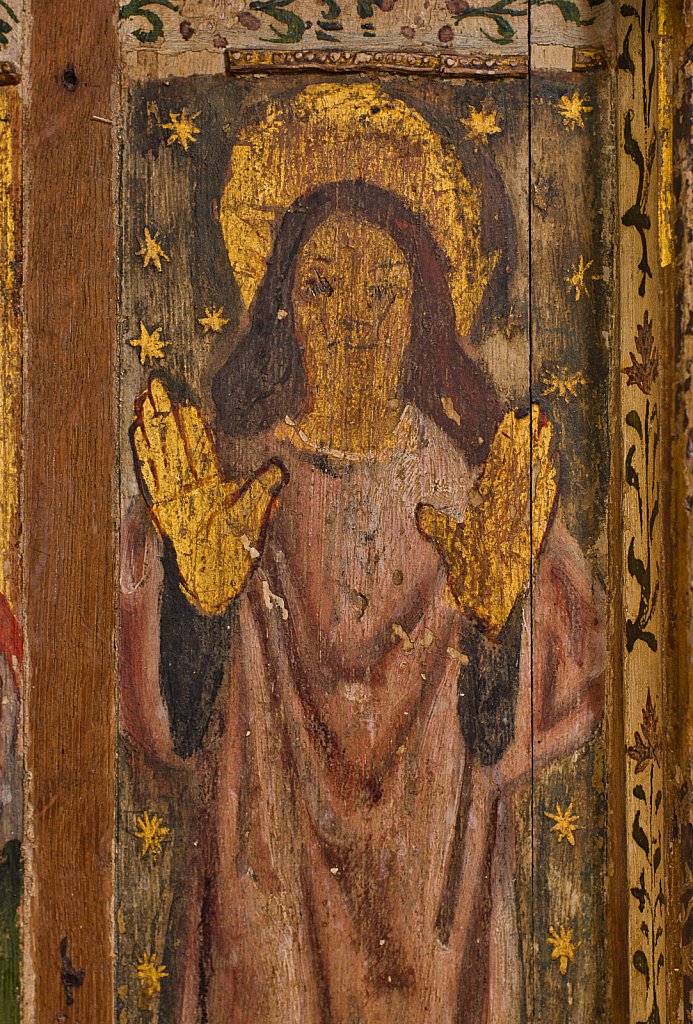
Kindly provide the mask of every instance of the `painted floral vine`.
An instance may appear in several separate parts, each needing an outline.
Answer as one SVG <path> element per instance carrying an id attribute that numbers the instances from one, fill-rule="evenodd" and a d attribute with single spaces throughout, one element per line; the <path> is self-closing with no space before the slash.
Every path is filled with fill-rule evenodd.
<path id="1" fill-rule="evenodd" d="M 643 415 L 634 407 L 626 414 L 626 424 L 637 438 L 628 448 L 625 464 L 625 483 L 636 493 L 641 539 L 641 550 L 636 549 L 636 535 L 631 536 L 627 558 L 628 573 L 639 589 L 639 602 L 636 614 L 626 618 L 626 648 L 631 653 L 638 642 L 643 642 L 655 653 L 658 647 L 657 637 L 651 627 L 659 596 L 659 566 L 653 559 L 654 535 L 659 514 L 659 485 L 656 463 L 660 434 L 658 406 L 651 396 L 653 387 L 658 375 L 659 358 L 653 335 L 652 323 L 646 311 L 643 323 L 636 328 L 635 350 L 630 353 L 631 363 L 622 370 L 627 378 L 627 385 L 637 387 L 646 398 Z"/>
<path id="2" fill-rule="evenodd" d="M 630 890 L 631 897 L 638 905 L 640 939 L 632 953 L 632 966 L 644 978 L 648 995 L 651 999 L 649 1014 L 637 1024 L 660 1024 L 660 1010 L 658 996 L 659 979 L 665 962 L 663 949 L 664 929 L 664 896 L 662 870 L 662 833 L 658 814 L 662 799 L 662 789 L 659 782 L 661 765 L 661 737 L 657 713 L 648 688 L 646 703 L 642 711 L 640 730 L 636 730 L 632 744 L 626 748 L 627 755 L 634 763 L 634 778 L 642 777 L 632 790 L 635 800 L 642 805 L 635 811 L 631 824 L 631 836 L 646 858 L 638 880 Z"/>

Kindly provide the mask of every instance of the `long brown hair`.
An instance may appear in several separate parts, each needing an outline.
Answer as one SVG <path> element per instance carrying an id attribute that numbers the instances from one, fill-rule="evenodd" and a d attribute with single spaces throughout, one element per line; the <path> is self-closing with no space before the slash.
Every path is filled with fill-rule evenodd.
<path id="1" fill-rule="evenodd" d="M 452 437 L 473 465 L 484 459 L 502 412 L 502 403 L 486 372 L 463 348 L 457 336 L 453 303 L 446 277 L 447 259 L 435 243 L 424 221 L 396 196 L 361 180 L 331 183 L 297 200 L 283 217 L 264 278 L 251 308 L 251 324 L 213 380 L 212 393 L 222 429 L 231 436 L 251 436 L 290 416 L 295 418 L 303 406 L 307 384 L 302 352 L 296 340 L 293 326 L 291 296 L 296 258 L 301 245 L 334 210 L 355 215 L 388 232 L 408 260 L 413 279 L 411 339 L 405 354 L 401 388 L 402 399 L 418 407 Z M 447 417 L 440 399 L 450 398 L 461 419 L 459 424 Z"/>

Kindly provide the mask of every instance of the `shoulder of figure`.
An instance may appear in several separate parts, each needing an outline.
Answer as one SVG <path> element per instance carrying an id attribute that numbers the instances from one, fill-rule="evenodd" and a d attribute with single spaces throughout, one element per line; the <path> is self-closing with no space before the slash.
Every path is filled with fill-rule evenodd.
<path id="1" fill-rule="evenodd" d="M 230 437 L 221 433 L 217 439 L 217 448 L 225 478 L 240 483 L 254 474 L 258 469 L 279 456 L 280 447 L 272 427 L 255 435 L 239 437 Z"/>
<path id="2" fill-rule="evenodd" d="M 477 471 L 471 467 L 465 454 L 450 435 L 429 416 L 411 405 L 408 409 L 411 423 L 412 450 L 416 450 L 419 461 L 417 472 L 420 495 L 419 500 L 433 505 L 455 516 L 462 514 L 467 505 L 469 492 L 477 476 Z"/>

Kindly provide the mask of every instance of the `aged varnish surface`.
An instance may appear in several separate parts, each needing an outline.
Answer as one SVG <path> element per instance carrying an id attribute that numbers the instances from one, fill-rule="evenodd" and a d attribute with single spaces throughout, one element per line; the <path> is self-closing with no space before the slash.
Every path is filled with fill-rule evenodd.
<path id="1" fill-rule="evenodd" d="M 444 82 L 361 73 L 346 77 L 190 78 L 136 86 L 129 94 L 122 176 L 121 691 L 122 752 L 119 777 L 119 999 L 123 1011 L 159 1019 L 316 1020 L 523 1020 L 556 1015 L 570 998 L 577 1020 L 607 1015 L 607 983 L 598 963 L 605 950 L 606 786 L 601 724 L 606 666 L 605 611 L 609 358 L 602 329 L 610 317 L 609 229 L 613 206 L 595 132 L 611 121 L 600 74 L 544 75 L 518 79 Z M 530 128 L 539 135 L 530 166 Z"/>
<path id="2" fill-rule="evenodd" d="M 0 273 L 3 280 L 0 543 L 0 1019 L 48 1021 L 180 1024 L 484 1024 L 617 1021 L 656 1024 L 690 1015 L 690 794 L 686 778 L 688 587 L 675 548 L 690 515 L 688 210 L 690 82 L 682 52 L 685 16 L 664 0 L 342 0 L 143 0 L 62 11 L 35 0 L 28 11 L 0 1 Z M 671 302 L 680 281 L 676 348 Z"/>

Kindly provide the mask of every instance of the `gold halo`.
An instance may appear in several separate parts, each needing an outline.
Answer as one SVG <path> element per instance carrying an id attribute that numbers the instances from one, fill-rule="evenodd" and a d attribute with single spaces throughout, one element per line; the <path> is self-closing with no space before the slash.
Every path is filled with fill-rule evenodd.
<path id="1" fill-rule="evenodd" d="M 270 102 L 264 120 L 242 130 L 232 149 L 229 177 L 221 201 L 220 218 L 226 246 L 244 306 L 249 309 L 263 276 L 281 218 L 296 199 L 327 183 L 359 179 L 396 194 L 412 211 L 422 214 L 436 243 L 449 258 L 449 281 L 459 334 L 468 333 L 499 254 L 482 255 L 480 245 L 480 187 L 471 186 L 456 155 L 421 114 L 373 84 L 327 84 L 312 85 L 289 99 Z"/>

